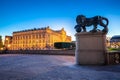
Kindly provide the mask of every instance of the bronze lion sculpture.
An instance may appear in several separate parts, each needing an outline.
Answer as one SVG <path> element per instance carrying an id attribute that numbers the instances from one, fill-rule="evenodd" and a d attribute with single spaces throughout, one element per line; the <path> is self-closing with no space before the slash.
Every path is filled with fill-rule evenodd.
<path id="1" fill-rule="evenodd" d="M 76 21 L 77 25 L 75 26 L 76 32 L 82 32 L 80 31 L 86 32 L 86 27 L 91 26 L 93 25 L 93 29 L 89 32 L 95 32 L 102 31 L 97 29 L 97 25 L 99 25 L 103 27 L 103 28 L 102 32 L 107 33 L 108 32 L 108 28 L 107 25 L 108 27 L 108 22 L 109 22 L 107 18 L 100 16 L 95 16 L 91 18 L 87 18 L 83 15 L 79 15 L 76 17 Z M 105 23 L 102 21 L 106 21 L 106 23 Z"/>

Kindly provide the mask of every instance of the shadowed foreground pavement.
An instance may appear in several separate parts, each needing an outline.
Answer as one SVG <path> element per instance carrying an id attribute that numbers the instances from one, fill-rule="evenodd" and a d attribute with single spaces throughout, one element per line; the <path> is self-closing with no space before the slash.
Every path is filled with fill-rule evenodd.
<path id="1" fill-rule="evenodd" d="M 18 54 L 4 54 L 0 55 L 0 80 L 120 80 L 120 65 L 102 66 L 81 66 L 75 65 L 75 63 L 74 56 L 69 56 L 51 55 L 36 55 Z"/>

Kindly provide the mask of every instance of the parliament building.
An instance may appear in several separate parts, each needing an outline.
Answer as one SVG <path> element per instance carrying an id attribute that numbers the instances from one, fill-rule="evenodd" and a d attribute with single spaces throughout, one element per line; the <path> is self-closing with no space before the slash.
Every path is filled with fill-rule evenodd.
<path id="1" fill-rule="evenodd" d="M 61 30 L 54 30 L 50 29 L 49 25 L 48 27 L 42 28 L 35 29 L 37 28 L 25 30 L 13 32 L 12 40 L 12 44 L 11 42 L 9 49 L 12 50 L 34 50 L 49 49 L 53 49 L 54 47 L 54 43 L 57 42 L 71 42 L 71 36 L 67 36 L 66 33 L 66 32 L 63 27 Z"/>

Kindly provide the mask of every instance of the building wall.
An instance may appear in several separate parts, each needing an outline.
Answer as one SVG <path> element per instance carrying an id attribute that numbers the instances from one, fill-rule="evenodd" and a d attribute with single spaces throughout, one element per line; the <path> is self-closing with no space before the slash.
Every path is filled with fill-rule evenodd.
<path id="1" fill-rule="evenodd" d="M 110 41 L 111 37 L 106 37 L 106 47 L 109 48 L 110 48 L 111 44 L 110 46 Z"/>
<path id="2" fill-rule="evenodd" d="M 48 27 L 46 28 L 37 29 L 27 30 L 15 32 L 13 32 L 13 36 L 11 50 L 19 50 L 21 49 L 26 50 L 26 49 L 30 50 L 34 50 L 47 49 L 53 49 L 54 47 L 54 42 L 71 42 L 71 37 L 66 35 L 66 33 L 64 29 L 59 30 L 57 31 L 53 30 Z"/>
<path id="3" fill-rule="evenodd" d="M 110 47 L 113 48 L 120 48 L 120 35 L 116 35 L 112 36 L 112 38 L 110 40 Z"/>

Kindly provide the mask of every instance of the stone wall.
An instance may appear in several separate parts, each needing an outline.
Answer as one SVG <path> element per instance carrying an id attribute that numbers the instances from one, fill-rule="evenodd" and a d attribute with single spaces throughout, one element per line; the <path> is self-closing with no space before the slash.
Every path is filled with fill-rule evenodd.
<path id="1" fill-rule="evenodd" d="M 75 55 L 75 51 L 73 50 L 10 50 L 6 51 L 0 51 L 1 54 L 41 54 L 46 55 L 44 54 L 51 55 Z"/>
<path id="2" fill-rule="evenodd" d="M 49 55 L 69 55 L 74 56 L 75 55 L 75 51 L 73 50 L 11 50 L 7 51 L 0 51 L 0 54 L 36 54 Z M 120 64 L 120 51 L 115 51 L 117 52 L 107 52 L 107 64 Z"/>

